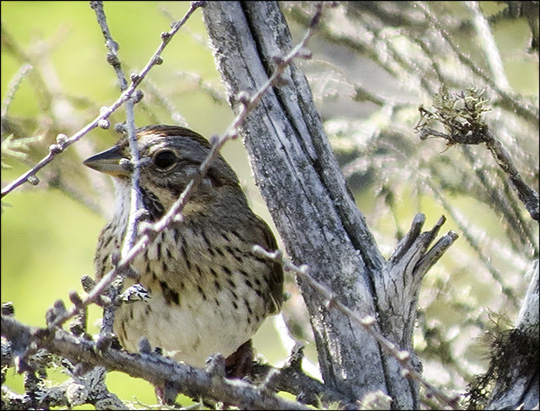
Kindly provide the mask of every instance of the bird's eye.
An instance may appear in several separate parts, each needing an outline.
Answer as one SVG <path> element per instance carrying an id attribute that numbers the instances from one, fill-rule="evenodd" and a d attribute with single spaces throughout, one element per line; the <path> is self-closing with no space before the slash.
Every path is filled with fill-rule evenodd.
<path id="1" fill-rule="evenodd" d="M 159 169 L 164 170 L 168 169 L 176 163 L 177 159 L 177 158 L 174 152 L 169 150 L 165 150 L 158 152 L 153 158 L 153 162 Z"/>

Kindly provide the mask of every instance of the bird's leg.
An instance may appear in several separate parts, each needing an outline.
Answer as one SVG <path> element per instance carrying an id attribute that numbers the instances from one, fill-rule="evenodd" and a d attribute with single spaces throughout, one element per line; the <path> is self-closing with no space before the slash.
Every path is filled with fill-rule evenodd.
<path id="1" fill-rule="evenodd" d="M 226 369 L 226 373 L 227 377 L 232 378 L 242 378 L 250 374 L 252 370 L 254 354 L 252 343 L 252 340 L 250 339 L 239 347 L 234 353 L 227 357 L 225 361 Z"/>

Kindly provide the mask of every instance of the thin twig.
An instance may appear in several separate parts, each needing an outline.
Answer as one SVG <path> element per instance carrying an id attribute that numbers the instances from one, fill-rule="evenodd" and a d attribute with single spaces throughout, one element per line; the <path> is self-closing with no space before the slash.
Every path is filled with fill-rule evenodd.
<path id="1" fill-rule="evenodd" d="M 503 293 L 514 306 L 514 307 L 518 307 L 518 300 L 512 288 L 505 284 L 504 277 L 491 261 L 489 256 L 486 256 L 481 247 L 478 240 L 478 234 L 471 223 L 465 219 L 446 198 L 429 178 L 424 178 L 423 183 L 427 185 L 432 191 L 441 204 L 450 215 L 471 247 L 476 253 L 479 259 L 490 273 L 494 280 L 500 284 Z"/>
<path id="2" fill-rule="evenodd" d="M 222 136 L 214 138 L 209 154 L 201 164 L 197 173 L 188 184 L 180 196 L 161 219 L 154 223 L 144 223 L 143 234 L 129 250 L 116 261 L 115 267 L 102 277 L 82 302 L 57 316 L 55 320 L 51 322 L 50 327 L 58 327 L 77 314 L 78 310 L 96 301 L 122 271 L 128 270 L 131 263 L 138 254 L 147 246 L 149 241 L 175 221 L 182 221 L 182 211 L 193 193 L 202 182 L 212 163 L 218 157 L 220 148 L 228 141 L 234 139 L 239 135 L 239 128 L 249 114 L 260 101 L 263 95 L 275 84 L 279 82 L 281 75 L 294 58 L 306 58 L 305 46 L 315 31 L 322 13 L 322 5 L 319 6 L 310 26 L 301 42 L 284 57 L 276 60 L 277 64 L 275 71 L 265 84 L 250 98 L 244 93 L 237 97 L 241 103 L 240 110 L 230 125 Z"/>
<path id="3" fill-rule="evenodd" d="M 510 156 L 501 143 L 488 131 L 486 131 L 486 139 L 485 143 L 500 167 L 507 175 L 513 186 L 517 192 L 518 196 L 533 219 L 539 222 L 539 195 L 534 189 L 528 186 L 522 178 L 517 169 L 514 165 Z"/>
<path id="4" fill-rule="evenodd" d="M 444 208 L 450 215 L 471 247 L 476 253 L 478 257 L 492 276 L 501 286 L 504 293 L 512 304 L 517 307 L 518 300 L 513 290 L 505 284 L 503 280 L 504 276 L 500 272 L 492 263 L 482 250 L 478 242 L 478 238 L 479 234 L 475 232 L 473 225 L 463 217 L 436 186 L 433 182 L 432 176 L 436 174 L 436 170 L 432 170 L 422 159 L 420 164 L 413 164 L 407 156 L 403 152 L 396 150 L 394 146 L 387 144 L 383 146 L 391 149 L 408 165 L 408 169 L 413 170 L 416 174 L 419 181 L 428 186 Z M 429 177 L 425 175 L 418 170 L 426 169 L 430 170 Z"/>
<path id="5" fill-rule="evenodd" d="M 437 18 L 431 12 L 428 6 L 422 1 L 415 2 L 423 12 L 429 21 L 447 43 L 463 65 L 467 67 L 493 89 L 509 107 L 513 108 L 517 114 L 530 121 L 538 122 L 540 118 L 538 110 L 533 107 L 528 103 L 522 100 L 519 100 L 508 92 L 500 88 L 493 79 L 489 76 L 475 63 L 467 56 L 459 50 L 459 48 Z"/>
<path id="6" fill-rule="evenodd" d="M 520 206 L 516 198 L 512 193 L 514 189 L 509 180 L 505 180 L 502 176 L 503 170 L 498 173 L 494 169 L 492 173 L 487 174 L 483 167 L 477 167 L 477 155 L 466 145 L 462 145 L 461 148 L 463 154 L 470 165 L 476 178 L 484 188 L 492 201 L 488 203 L 488 206 L 501 213 L 507 221 L 508 230 L 516 233 L 512 236 L 509 232 L 508 239 L 515 250 L 519 249 L 526 244 L 525 239 L 529 241 L 529 245 L 533 248 L 534 252 L 538 254 L 538 249 L 536 245 L 537 237 L 532 231 L 531 227 L 527 225 Z M 497 178 L 490 178 L 492 174 Z"/>
<path id="7" fill-rule="evenodd" d="M 136 378 L 142 378 L 157 386 L 167 386 L 174 390 L 180 390 L 187 395 L 197 398 L 201 397 L 233 404 L 238 404 L 241 409 L 285 409 L 308 410 L 308 407 L 298 402 L 285 399 L 268 390 L 263 390 L 258 387 L 238 379 L 232 380 L 186 364 L 180 364 L 171 359 L 150 353 L 144 353 L 135 354 L 113 349 L 107 346 L 100 346 L 99 342 L 76 337 L 64 331 L 54 331 L 27 326 L 8 316 L 1 315 L 2 334 L 19 349 L 27 352 L 32 350 L 32 346 L 46 349 L 50 352 L 57 354 L 77 363 L 82 363 L 94 366 L 103 366 L 110 370 L 117 370 Z"/>
<path id="8" fill-rule="evenodd" d="M 131 176 L 131 193 L 130 210 L 128 219 L 127 228 L 122 247 L 122 256 L 133 246 L 137 235 L 138 212 L 142 207 L 142 194 L 139 187 L 140 173 L 140 169 L 139 152 L 137 144 L 135 120 L 134 115 L 134 99 L 129 99 L 126 103 L 126 128 L 130 150 L 130 155 L 131 161 L 134 167 Z M 109 51 L 107 55 L 107 60 L 114 69 L 118 78 L 121 92 L 125 90 L 128 84 L 122 68 L 118 53 L 118 44 L 113 38 L 110 32 L 104 10 L 102 1 L 91 1 L 91 6 L 95 11 L 100 26 L 105 39 L 105 45 Z"/>
<path id="9" fill-rule="evenodd" d="M 13 78 L 8 87 L 8 91 L 4 100 L 2 106 L 1 112 L 0 135 L 4 135 L 4 123 L 6 119 L 8 110 L 14 98 L 15 94 L 19 88 L 20 84 L 33 67 L 29 63 L 25 63 L 18 71 Z"/>
<path id="10" fill-rule="evenodd" d="M 511 184 L 523 204 L 531 216 L 535 221 L 539 221 L 539 196 L 537 191 L 527 185 L 514 165 L 510 156 L 500 141 L 495 138 L 486 125 L 477 122 L 483 126 L 475 132 L 465 132 L 459 129 L 460 124 L 456 120 L 451 126 L 443 117 L 436 120 L 440 122 L 446 127 L 452 129 L 448 132 L 439 132 L 431 128 L 423 126 L 419 126 L 420 134 L 420 139 L 425 140 L 429 137 L 433 136 L 442 138 L 446 140 L 448 145 L 460 144 L 463 145 L 476 145 L 484 142 L 501 169 L 506 173 Z M 469 127 L 465 123 L 463 127 Z"/>
<path id="11" fill-rule="evenodd" d="M 30 78 L 33 84 L 36 97 L 39 105 L 39 109 L 43 112 L 54 118 L 52 111 L 52 103 L 54 100 L 51 91 L 49 90 L 48 83 L 43 77 L 39 70 L 35 69 L 30 74 Z M 35 68 L 37 67 L 37 59 L 31 55 L 26 53 L 13 37 L 7 30 L 2 22 L 1 28 L 2 48 L 4 52 L 11 53 L 15 58 L 17 60 L 25 64 L 28 64 Z"/>
<path id="12" fill-rule="evenodd" d="M 142 205 L 142 196 L 139 186 L 140 174 L 139 153 L 137 145 L 135 121 L 134 116 L 134 100 L 131 98 L 126 101 L 126 126 L 130 150 L 131 159 L 133 166 L 131 182 L 130 210 L 128 218 L 127 228 L 122 247 L 122 253 L 124 254 L 131 248 L 135 241 L 137 233 L 137 214 Z M 120 60 L 118 54 L 118 43 L 113 39 L 108 26 L 106 15 L 104 11 L 102 1 L 91 1 L 90 6 L 95 12 L 105 40 L 105 44 L 108 50 L 107 61 L 114 69 L 118 79 L 121 93 L 128 88 L 128 83 L 122 70 Z M 112 333 L 115 313 L 115 304 L 111 304 L 105 308 L 101 330 L 101 333 Z M 121 279 L 113 285 L 109 290 L 109 296 L 113 302 L 121 291 L 123 287 L 123 282 Z"/>
<path id="13" fill-rule="evenodd" d="M 464 3 L 471 13 L 473 18 L 473 24 L 475 28 L 482 45 L 482 49 L 486 57 L 487 62 L 489 66 L 495 82 L 502 90 L 508 90 L 511 88 L 504 71 L 504 67 L 494 38 L 489 27 L 488 21 L 480 9 L 478 1 L 465 1 Z"/>
<path id="14" fill-rule="evenodd" d="M 99 126 L 101 120 L 106 120 L 110 115 L 131 98 L 133 94 L 153 66 L 161 64 L 163 61 L 161 55 L 164 49 L 173 37 L 186 22 L 197 8 L 202 7 L 204 1 L 192 2 L 190 8 L 182 20 L 178 21 L 169 32 L 163 32 L 161 35 L 162 42 L 145 67 L 137 74 L 131 76 L 131 84 L 111 106 L 105 107 L 97 117 L 71 137 L 57 142 L 57 144 L 52 144 L 49 149 L 49 153 L 31 169 L 9 184 L 1 190 L 1 199 L 5 196 L 21 185 L 27 182 L 40 170 L 53 160 L 55 156 L 63 152 L 68 147 L 79 140 L 85 135 L 93 129 Z"/>
<path id="15" fill-rule="evenodd" d="M 453 409 L 458 409 L 458 398 L 448 396 L 439 389 L 425 380 L 410 361 L 410 354 L 408 351 L 400 350 L 395 345 L 375 328 L 376 321 L 375 317 L 368 315 L 362 317 L 353 311 L 336 299 L 336 295 L 330 291 L 323 285 L 314 279 L 309 273 L 309 268 L 306 264 L 299 267 L 283 256 L 281 251 L 270 252 L 255 244 L 253 251 L 262 256 L 268 258 L 281 264 L 286 271 L 292 271 L 308 283 L 313 288 L 319 292 L 326 300 L 326 305 L 329 309 L 333 308 L 343 313 L 350 319 L 368 332 L 385 349 L 397 360 L 403 368 L 403 375 L 419 382 L 431 393 L 441 401 L 449 406 Z"/>

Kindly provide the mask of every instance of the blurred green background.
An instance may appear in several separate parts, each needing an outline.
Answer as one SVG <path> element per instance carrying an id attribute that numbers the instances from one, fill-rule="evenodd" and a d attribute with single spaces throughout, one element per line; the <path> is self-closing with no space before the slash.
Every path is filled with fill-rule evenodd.
<path id="1" fill-rule="evenodd" d="M 73 191 L 83 196 L 90 196 L 104 208 L 103 212 L 93 211 L 63 190 L 49 187 L 46 178 L 37 186 L 24 185 L 4 199 L 1 229 L 1 286 L 2 302 L 13 301 L 17 320 L 28 325 L 45 326 L 44 312 L 58 299 L 66 300 L 70 290 L 82 291 L 79 278 L 85 274 L 93 275 L 93 257 L 98 236 L 109 215 L 113 190 L 108 180 L 88 174 L 81 162 L 86 156 L 112 145 L 119 136 L 114 133 L 114 120 L 109 131 L 95 130 L 84 138 L 90 142 L 76 153 L 73 146 L 55 160 L 51 167 L 73 179 Z M 9 108 L 9 114 L 16 118 L 35 118 L 37 134 L 43 133 L 43 140 L 30 148 L 28 158 L 22 162 L 12 158 L 2 158 L 12 169 L 2 171 L 2 183 L 11 182 L 45 154 L 56 136 L 51 129 L 57 129 L 69 136 L 97 116 L 100 107 L 112 104 L 119 94 L 116 76 L 106 61 L 107 50 L 94 13 L 87 2 L 1 2 L 2 26 L 31 59 L 34 67 L 46 78 L 52 94 L 59 93 L 64 101 L 51 108 L 52 116 L 42 113 L 34 84 L 28 77 L 23 80 Z M 224 132 L 233 117 L 224 100 L 216 102 L 209 91 L 200 90 L 198 75 L 213 92 L 224 94 L 211 52 L 199 9 L 163 52 L 164 64 L 151 70 L 147 84 L 169 99 L 170 110 L 156 103 L 149 86 L 145 91 L 145 103 L 152 106 L 150 114 L 139 105 L 136 109 L 136 126 L 152 124 L 184 124 L 208 137 Z M 179 20 L 189 8 L 189 2 L 105 2 L 105 10 L 113 37 L 120 45 L 119 53 L 126 74 L 143 68 L 160 43 L 160 33 L 169 30 L 172 19 Z M 254 184 L 245 152 L 240 141 L 232 141 L 224 148 L 223 153 L 240 177 L 255 211 L 271 224 L 271 220 Z M 144 403 L 156 403 L 153 389 L 148 383 L 111 372 L 107 378 L 111 391 L 128 400 L 135 396 Z M 270 319 L 255 337 L 255 347 L 273 364 L 287 357 Z M 9 84 L 22 64 L 5 46 L 3 33 L 1 68 L 1 96 L 5 99 Z M 22 393 L 22 377 L 10 373 L 7 385 Z M 97 332 L 96 324 L 101 311 L 92 306 L 89 323 L 91 332 Z M 88 190 L 87 178 L 99 180 L 93 191 Z M 113 119 L 123 121 L 122 108 Z M 50 127 L 49 118 L 54 117 L 59 123 Z M 60 381 L 68 377 L 56 376 Z"/>
<path id="2" fill-rule="evenodd" d="M 42 182 L 35 187 L 25 184 L 4 199 L 1 223 L 1 302 L 13 301 L 16 319 L 28 325 L 45 326 L 44 312 L 58 299 L 68 300 L 69 290 L 83 291 L 79 281 L 83 274 L 93 275 L 93 258 L 98 234 L 110 215 L 113 190 L 109 179 L 82 166 L 83 159 L 115 143 L 114 123 L 124 121 L 122 108 L 111 119 L 111 130 L 94 130 L 37 174 Z M 2 170 L 2 185 L 12 181 L 45 156 L 59 132 L 70 136 L 98 115 L 100 107 L 111 105 L 119 95 L 116 75 L 106 61 L 107 50 L 94 13 L 87 2 L 2 2 L 1 96 L 4 103 L 12 81 L 25 62 L 34 67 L 20 84 L 7 112 L 11 123 L 3 124 L 2 139 L 13 132 L 16 138 L 42 135 L 41 141 L 30 145 L 23 160 L 2 155 L 2 160 L 12 168 Z M 486 369 L 486 344 L 480 339 L 492 313 L 503 314 L 514 320 L 518 306 L 501 294 L 502 287 L 479 262 L 467 241 L 462 236 L 426 277 L 419 297 L 420 327 L 415 333 L 415 344 L 424 364 L 424 374 L 429 381 L 463 392 L 467 378 Z M 186 125 L 207 137 L 224 132 L 233 118 L 217 72 L 199 9 L 163 51 L 164 64 L 154 67 L 141 87 L 146 97 L 136 107 L 136 126 L 161 123 Z M 391 170 L 392 164 L 383 163 L 390 180 L 397 181 L 400 190 L 391 211 L 378 185 L 365 176 L 357 182 L 350 180 L 360 210 L 364 213 L 386 258 L 396 246 L 398 233 L 406 232 L 416 212 L 425 212 L 427 230 L 444 214 L 449 218 L 442 231 L 463 232 L 438 199 L 419 188 L 413 172 Z M 160 33 L 169 29 L 171 21 L 181 19 L 190 5 L 186 2 L 104 2 L 111 33 L 120 46 L 119 54 L 126 74 L 143 68 L 160 43 Z M 354 129 L 357 120 L 373 121 L 375 128 L 388 126 L 372 104 L 336 98 L 326 88 L 329 83 L 339 89 L 342 79 L 320 62 L 326 52 L 337 59 L 332 63 L 351 74 L 361 71 L 350 52 L 327 44 L 318 34 L 309 42 L 315 59 L 301 64 L 308 74 L 328 132 L 342 160 L 350 154 L 340 146 L 350 144 L 352 139 L 340 139 L 337 130 L 342 117 Z M 520 297 L 528 284 L 523 278 L 529 256 L 507 254 L 506 234 L 500 216 L 481 202 L 462 193 L 450 192 L 446 199 L 483 232 L 482 248 L 499 271 L 505 273 L 504 286 Z M 528 41 L 527 24 L 522 20 L 496 25 L 493 34 L 501 51 L 511 88 L 538 100 L 538 59 L 523 57 Z M 254 210 L 274 228 L 268 212 L 254 183 L 241 140 L 227 143 L 222 153 L 238 174 Z M 156 403 L 153 389 L 148 383 L 112 372 L 107 377 L 110 390 L 125 400 L 135 399 L 147 404 Z M 272 321 L 268 320 L 254 338 L 256 350 L 275 365 L 288 356 Z M 410 98 L 405 84 L 392 90 L 388 74 L 379 69 L 369 69 L 367 84 L 397 94 L 397 98 Z M 302 303 L 292 285 L 287 286 L 292 298 L 284 305 L 285 317 L 304 325 Z M 438 140 L 422 145 L 426 158 L 452 158 L 457 152 Z M 417 103 L 408 113 L 403 109 L 410 149 L 420 151 L 420 143 L 412 131 L 417 119 Z M 9 371 L 7 386 L 22 393 L 22 378 Z M 90 310 L 90 332 L 96 332 L 100 311 L 94 307 Z M 483 10 L 492 15 L 503 6 L 495 2 L 481 2 Z M 360 141 L 366 131 L 366 122 L 350 133 Z M 292 36 L 298 39 L 305 29 L 291 22 Z M 461 44 L 474 50 L 474 44 L 465 33 Z M 316 363 L 315 349 L 310 344 L 307 356 Z M 538 141 L 521 135 L 537 150 Z M 462 176 L 449 168 L 449 179 Z M 538 171 L 522 170 L 529 179 Z M 443 7 L 453 8 L 452 2 L 438 2 Z M 16 134 L 21 130 L 33 130 L 27 134 Z M 399 37 L 389 29 L 386 35 Z M 56 381 L 68 378 L 57 374 Z M 344 91 L 339 97 L 350 98 Z M 418 167 L 419 174 L 428 172 Z"/>

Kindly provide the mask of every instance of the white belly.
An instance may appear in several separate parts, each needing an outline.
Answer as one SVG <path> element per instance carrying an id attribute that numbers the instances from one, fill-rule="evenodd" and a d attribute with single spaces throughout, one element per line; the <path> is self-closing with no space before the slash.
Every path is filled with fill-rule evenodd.
<path id="1" fill-rule="evenodd" d="M 161 293 L 154 293 L 147 302 L 140 301 L 129 304 L 125 304 L 116 311 L 115 330 L 125 348 L 129 351 L 138 352 L 138 340 L 143 336 L 147 337 L 152 347 L 160 347 L 177 361 L 182 361 L 194 366 L 204 367 L 207 359 L 212 353 L 220 352 L 225 358 L 235 352 L 239 346 L 251 338 L 253 334 L 259 326 L 262 320 L 256 322 L 252 319 L 250 325 L 246 320 L 247 314 L 243 312 L 242 307 L 234 308 L 231 299 L 226 300 L 226 294 L 219 299 L 220 305 L 204 300 L 197 294 L 188 300 L 184 299 L 180 306 L 167 304 Z M 119 327 L 122 322 L 126 323 L 122 331 Z"/>

